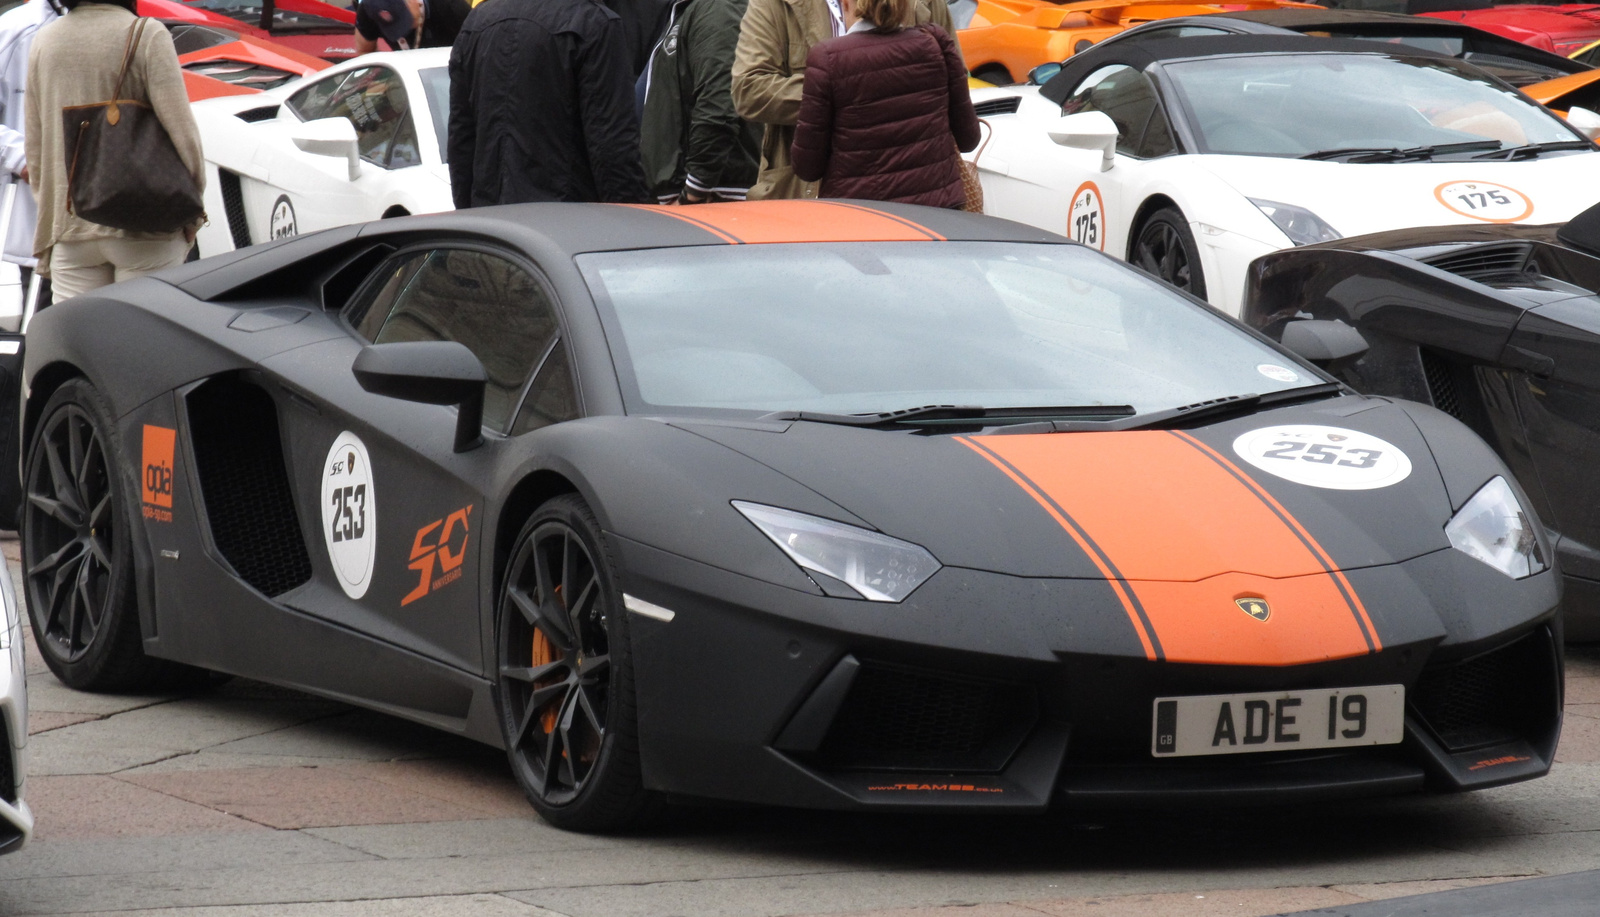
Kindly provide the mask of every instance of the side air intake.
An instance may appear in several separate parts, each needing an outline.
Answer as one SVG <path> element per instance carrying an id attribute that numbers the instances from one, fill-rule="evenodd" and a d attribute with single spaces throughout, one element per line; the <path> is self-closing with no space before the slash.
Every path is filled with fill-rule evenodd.
<path id="1" fill-rule="evenodd" d="M 225 213 L 232 239 L 236 249 L 240 249 L 250 246 L 252 242 L 246 218 L 240 175 L 225 169 L 218 169 L 219 188 L 224 204 Z"/>
<path id="2" fill-rule="evenodd" d="M 187 410 L 196 466 L 212 539 L 220 553 L 241 579 L 268 597 L 281 595 L 311 580 L 312 566 L 297 515 L 286 470 L 275 402 L 262 388 L 229 375 L 208 381 L 187 396 Z"/>
<path id="3" fill-rule="evenodd" d="M 1532 247 L 1525 243 L 1477 245 L 1476 246 L 1425 260 L 1430 266 L 1476 281 L 1484 281 L 1514 277 L 1525 273 Z"/>

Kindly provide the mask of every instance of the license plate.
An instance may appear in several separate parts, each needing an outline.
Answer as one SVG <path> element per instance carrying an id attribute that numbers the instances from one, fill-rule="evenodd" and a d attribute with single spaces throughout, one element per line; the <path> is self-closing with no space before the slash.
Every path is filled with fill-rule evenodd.
<path id="1" fill-rule="evenodd" d="M 1157 757 L 1193 756 L 1397 744 L 1404 738 L 1404 685 L 1377 686 L 1264 693 L 1156 698 L 1153 709 L 1152 754 Z"/>

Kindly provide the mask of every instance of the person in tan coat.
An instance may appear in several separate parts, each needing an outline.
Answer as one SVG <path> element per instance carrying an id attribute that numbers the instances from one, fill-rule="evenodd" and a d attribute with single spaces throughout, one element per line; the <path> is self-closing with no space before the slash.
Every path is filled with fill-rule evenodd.
<path id="1" fill-rule="evenodd" d="M 27 177 L 37 198 L 39 213 L 34 245 L 40 272 L 52 280 L 54 302 L 100 287 L 184 262 L 199 224 L 171 233 L 130 232 L 90 222 L 68 211 L 63 107 L 105 102 L 114 95 L 134 19 L 131 4 L 80 2 L 65 16 L 40 30 L 30 50 L 25 104 Z M 124 99 L 148 102 L 171 138 L 182 161 L 203 191 L 205 174 L 200 137 L 190 107 L 170 32 L 152 20 L 142 31 L 119 96 Z"/>
<path id="2" fill-rule="evenodd" d="M 844 14 L 838 0 L 751 0 L 742 21 L 732 72 L 734 104 L 741 118 L 764 124 L 760 175 L 748 195 L 749 200 L 817 198 L 818 182 L 803 182 L 795 175 L 791 161 L 791 149 L 802 100 L 807 57 L 813 44 L 845 34 Z M 933 23 L 953 36 L 955 31 L 946 0 L 913 0 L 905 26 Z"/>

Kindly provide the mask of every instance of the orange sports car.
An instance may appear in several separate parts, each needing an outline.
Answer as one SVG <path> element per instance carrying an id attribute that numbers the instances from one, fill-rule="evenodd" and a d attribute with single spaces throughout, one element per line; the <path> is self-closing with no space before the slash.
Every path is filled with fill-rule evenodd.
<path id="1" fill-rule="evenodd" d="M 1315 5 L 1287 0 L 1251 0 L 1222 4 L 1203 4 L 1188 0 L 1091 0 L 1061 4 L 1040 0 L 980 0 L 968 23 L 957 22 L 960 47 L 972 76 L 1000 86 L 1021 80 L 1035 67 L 1046 62 L 1058 62 L 1129 27 L 1152 20 L 1229 11 L 1308 7 Z"/>
<path id="2" fill-rule="evenodd" d="M 1600 111 L 1600 69 L 1565 75 L 1561 77 L 1523 87 L 1522 91 L 1539 103 L 1564 116 L 1574 107 L 1586 108 L 1592 111 Z"/>

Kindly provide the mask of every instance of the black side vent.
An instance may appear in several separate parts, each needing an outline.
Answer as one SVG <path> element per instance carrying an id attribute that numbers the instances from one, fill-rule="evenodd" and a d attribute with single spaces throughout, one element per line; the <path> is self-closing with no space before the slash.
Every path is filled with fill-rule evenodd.
<path id="1" fill-rule="evenodd" d="M 1511 644 L 1460 663 L 1426 669 L 1411 696 L 1412 705 L 1434 734 L 1452 753 L 1485 747 L 1516 739 L 1534 739 L 1544 711 L 1552 705 L 1545 695 L 1551 688 L 1539 674 L 1553 670 L 1549 657 L 1552 647 L 1541 630 Z"/>
<path id="2" fill-rule="evenodd" d="M 1428 259 L 1423 262 L 1437 268 L 1476 281 L 1513 278 L 1526 272 L 1531 246 L 1524 243 L 1482 245 Z"/>
<path id="3" fill-rule="evenodd" d="M 1038 719 L 1036 692 L 1027 686 L 874 663 L 863 663 L 820 749 L 820 757 L 832 767 L 875 770 L 1000 771 Z"/>
<path id="4" fill-rule="evenodd" d="M 269 120 L 276 117 L 279 109 L 278 105 L 272 105 L 250 109 L 236 113 L 236 117 L 244 122 L 254 123 Z M 271 87 L 257 87 L 261 88 L 273 88 Z"/>
<path id="5" fill-rule="evenodd" d="M 218 169 L 219 186 L 230 231 L 236 249 L 242 249 L 252 244 L 245 213 L 240 176 L 226 169 Z"/>
<path id="6" fill-rule="evenodd" d="M 211 535 L 218 550 L 242 580 L 267 596 L 278 596 L 311 580 L 312 566 L 295 509 L 285 465 L 275 402 L 262 388 L 233 377 L 219 377 L 204 384 L 187 396 L 189 428 Z"/>
<path id="7" fill-rule="evenodd" d="M 974 104 L 974 109 L 979 117 L 991 116 L 1016 113 L 1019 109 L 1021 101 L 1021 96 L 1011 96 L 987 100 Z"/>
<path id="8" fill-rule="evenodd" d="M 14 756 L 9 735 L 9 730 L 3 718 L 0 718 L 0 742 L 4 743 L 0 748 L 0 797 L 9 803 L 15 804 L 17 800 L 17 775 L 14 770 L 13 763 Z"/>
<path id="9" fill-rule="evenodd" d="M 1429 393 L 1436 408 L 1462 421 L 1467 421 L 1460 392 L 1456 383 L 1457 374 L 1452 365 L 1424 347 L 1421 351 L 1421 360 Z"/>

